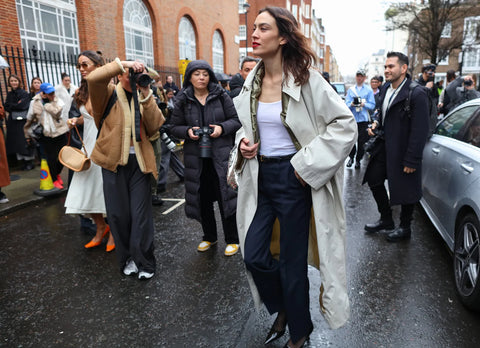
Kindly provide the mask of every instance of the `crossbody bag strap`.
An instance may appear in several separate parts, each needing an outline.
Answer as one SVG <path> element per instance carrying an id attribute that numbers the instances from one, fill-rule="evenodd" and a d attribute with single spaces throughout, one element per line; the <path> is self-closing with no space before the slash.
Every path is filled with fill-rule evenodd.
<path id="1" fill-rule="evenodd" d="M 82 145 L 83 148 L 87 157 L 88 157 L 88 153 L 86 149 L 85 145 L 82 138 L 76 125 L 74 125 L 74 127 L 76 131 L 80 141 L 81 141 Z M 70 141 L 70 134 L 69 136 L 69 143 Z"/>
<path id="2" fill-rule="evenodd" d="M 117 100 L 118 99 L 117 94 L 115 88 L 110 98 L 109 99 L 108 103 L 100 121 L 99 124 L 97 135 L 97 139 L 98 139 L 101 129 L 106 118 L 110 112 L 113 106 Z"/>

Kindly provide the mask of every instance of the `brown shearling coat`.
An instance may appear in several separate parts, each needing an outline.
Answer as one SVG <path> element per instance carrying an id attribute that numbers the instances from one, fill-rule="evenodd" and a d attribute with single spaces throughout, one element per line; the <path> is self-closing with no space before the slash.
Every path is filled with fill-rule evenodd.
<path id="1" fill-rule="evenodd" d="M 111 78 L 123 73 L 124 70 L 118 58 L 116 60 L 92 71 L 87 78 L 90 99 L 92 106 L 94 119 L 98 128 L 105 109 L 115 88 L 118 98 L 104 121 L 94 149 L 91 155 L 91 159 L 102 168 L 115 172 L 118 166 L 127 165 L 131 143 L 134 147 L 137 160 L 141 171 L 146 174 L 151 173 L 156 179 L 158 175 L 153 148 L 149 140 L 159 129 L 165 120 L 154 99 L 151 90 L 148 96 L 139 95 L 140 110 L 142 115 L 140 132 L 141 136 L 141 142 L 135 142 L 135 127 L 133 98 L 129 107 L 127 97 L 120 83 L 115 86 L 110 83 Z"/>

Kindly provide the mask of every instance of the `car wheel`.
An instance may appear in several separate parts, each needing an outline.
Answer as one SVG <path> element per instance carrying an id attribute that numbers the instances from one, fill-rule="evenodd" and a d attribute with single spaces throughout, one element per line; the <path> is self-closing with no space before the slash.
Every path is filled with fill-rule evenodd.
<path id="1" fill-rule="evenodd" d="M 473 214 L 466 214 L 462 219 L 456 231 L 454 253 L 454 270 L 456 289 L 464 305 L 476 311 L 480 310 L 480 281 L 479 276 L 480 268 L 480 254 L 479 250 L 480 236 L 480 224 L 478 218 Z"/>

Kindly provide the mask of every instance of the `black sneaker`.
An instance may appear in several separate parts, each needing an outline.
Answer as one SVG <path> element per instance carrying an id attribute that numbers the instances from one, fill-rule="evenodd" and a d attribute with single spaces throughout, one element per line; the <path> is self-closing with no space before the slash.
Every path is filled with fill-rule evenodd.
<path id="1" fill-rule="evenodd" d="M 152 198 L 152 205 L 158 206 L 163 205 L 164 201 L 157 195 L 153 195 Z"/>
<path id="2" fill-rule="evenodd" d="M 399 227 L 390 233 L 386 236 L 386 240 L 393 243 L 401 241 L 410 239 L 411 237 L 411 228 L 409 227 Z"/>

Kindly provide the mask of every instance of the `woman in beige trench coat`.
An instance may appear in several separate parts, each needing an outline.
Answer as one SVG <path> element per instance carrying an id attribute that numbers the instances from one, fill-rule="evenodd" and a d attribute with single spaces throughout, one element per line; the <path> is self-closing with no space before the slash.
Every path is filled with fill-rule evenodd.
<path id="1" fill-rule="evenodd" d="M 238 183 L 237 222 L 241 248 L 248 271 L 248 276 L 256 304 L 264 302 L 271 314 L 278 313 L 277 318 L 264 343 L 269 343 L 283 335 L 288 324 L 291 337 L 286 347 L 302 347 L 313 329 L 308 308 L 308 287 L 306 250 L 308 241 L 309 261 L 320 269 L 323 284 L 320 290 L 321 309 L 330 326 L 335 329 L 345 324 L 349 315 L 349 304 L 346 286 L 345 253 L 345 215 L 342 198 L 343 174 L 343 164 L 357 138 L 356 124 L 352 114 L 328 83 L 310 65 L 315 59 L 313 52 L 309 49 L 294 17 L 287 10 L 275 7 L 268 7 L 260 11 L 255 22 L 252 38 L 253 53 L 263 59 L 246 79 L 241 93 L 234 101 L 242 126 L 236 136 L 236 144 L 239 148 L 242 165 L 238 165 Z M 292 178 L 298 180 L 280 193 L 304 186 L 309 197 L 301 201 L 302 206 L 309 203 L 313 209 L 313 231 L 304 233 L 299 231 L 306 221 L 289 229 L 282 226 L 282 221 L 288 226 L 289 216 L 278 210 L 269 188 L 272 183 L 283 183 Z M 291 254 L 305 254 L 305 267 L 296 272 L 287 269 Z M 307 292 L 302 304 L 305 308 L 301 310 L 297 307 L 288 309 L 298 291 Z M 273 300 L 265 285 L 272 278 L 276 278 L 270 289 L 280 288 L 281 301 Z M 280 219 L 281 236 L 272 235 L 274 218 Z M 265 118 L 276 113 L 273 129 L 265 126 Z M 278 164 L 282 171 L 272 171 L 267 167 Z M 310 220 L 310 208 L 306 214 L 299 218 Z M 255 239 L 265 228 L 271 231 Z M 264 240 L 268 241 L 261 251 L 258 246 Z M 271 254 L 280 251 L 278 262 Z M 302 283 L 299 289 L 290 286 L 297 283 Z M 301 319 L 297 313 L 304 311 Z M 292 240 L 298 246 L 292 247 Z M 283 173 L 288 173 L 288 179 Z"/>

